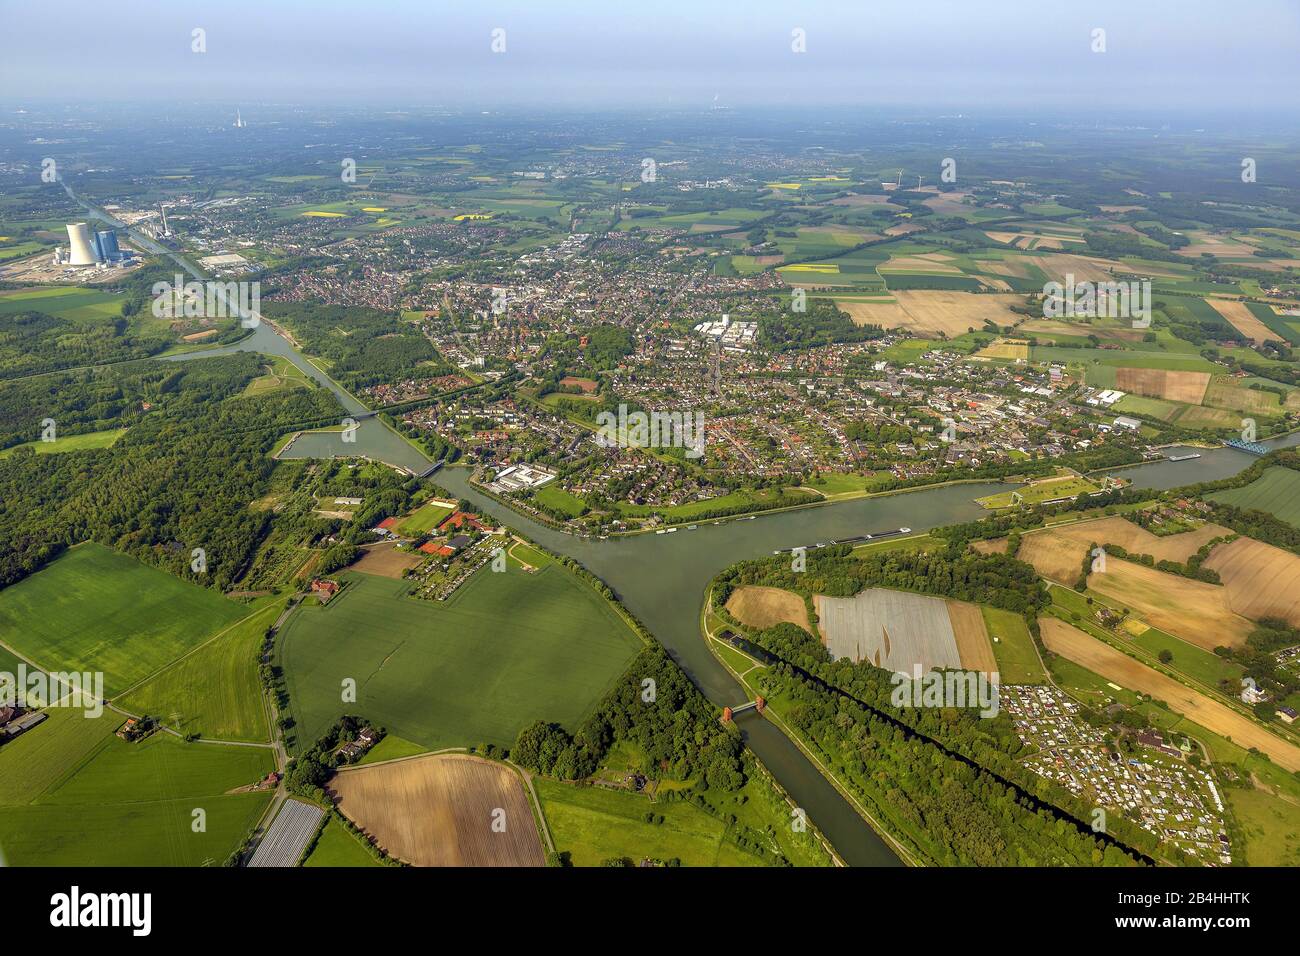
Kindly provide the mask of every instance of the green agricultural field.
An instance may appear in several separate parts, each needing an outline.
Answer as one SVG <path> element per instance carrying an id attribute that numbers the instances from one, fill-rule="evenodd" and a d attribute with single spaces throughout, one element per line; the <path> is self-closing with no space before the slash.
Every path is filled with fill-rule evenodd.
<path id="1" fill-rule="evenodd" d="M 57 286 L 0 293 L 0 317 L 28 311 L 37 311 L 71 320 L 90 323 L 120 315 L 125 296 L 81 287 Z"/>
<path id="2" fill-rule="evenodd" d="M 1246 862 L 1252 866 L 1300 866 L 1300 823 L 1292 806 L 1261 790 L 1232 788 L 1226 791 L 1227 800 L 1239 824 L 1246 835 Z"/>
<path id="3" fill-rule="evenodd" d="M 510 746 L 521 728 L 537 719 L 553 720 L 574 729 L 622 672 L 641 645 L 638 638 L 604 599 L 558 564 L 534 573 L 480 571 L 445 603 L 407 597 L 407 582 L 364 575 L 344 575 L 351 582 L 343 594 L 324 608 L 303 608 L 283 627 L 281 657 L 297 727 L 295 745 L 301 748 L 313 741 L 344 712 L 361 713 L 405 739 L 432 749 L 487 742 Z M 356 680 L 357 702 L 342 703 L 342 681 Z"/>
<path id="4" fill-rule="evenodd" d="M 258 655 L 267 630 L 274 622 L 284 606 L 285 600 L 277 600 L 224 631 L 192 653 L 166 668 L 115 703 L 132 713 L 156 715 L 183 734 L 194 732 L 210 738 L 267 742 L 270 737 L 258 668 Z"/>
<path id="5" fill-rule="evenodd" d="M 1244 509 L 1265 511 L 1290 524 L 1300 528 L 1300 473 L 1286 467 L 1268 467 L 1259 478 L 1247 485 L 1210 494 L 1207 498 Z"/>
<path id="6" fill-rule="evenodd" d="M 1164 666 L 1182 673 L 1212 688 L 1216 688 L 1221 680 L 1227 680 L 1237 687 L 1245 671 L 1240 665 L 1226 660 L 1155 628 L 1150 628 L 1132 639 L 1134 644 L 1155 656 L 1166 650 L 1172 654 L 1172 660 Z M 1122 638 L 1114 642 L 1122 644 Z"/>
<path id="7" fill-rule="evenodd" d="M 122 717 L 107 711 L 98 719 L 86 718 L 79 710 L 51 711 L 51 718 L 0 750 L 0 780 L 19 782 L 0 787 L 0 848 L 8 865 L 175 866 L 219 865 L 235 850 L 270 801 L 270 792 L 231 794 L 227 791 L 254 783 L 275 768 L 271 749 L 189 744 L 161 733 L 133 745 L 112 736 Z M 206 831 L 193 831 L 194 810 L 204 810 Z"/>
<path id="8" fill-rule="evenodd" d="M 116 695 L 168 664 L 246 614 L 243 608 L 219 595 L 94 543 L 85 543 L 74 548 L 41 571 L 0 592 L 0 631 L 10 646 L 43 667 L 58 670 L 103 671 L 106 695 Z"/>
<path id="9" fill-rule="evenodd" d="M 374 867 L 382 865 L 368 848 L 362 845 L 361 841 L 336 820 L 331 818 L 327 822 L 311 852 L 303 863 L 303 867 Z"/>
<path id="10" fill-rule="evenodd" d="M 70 452 L 91 449 L 99 449 L 111 447 L 128 429 L 120 428 L 67 436 L 57 436 L 55 441 L 36 440 L 0 450 L 0 459 L 12 454 L 17 448 L 31 448 L 35 454 L 49 454 Z"/>
<path id="11" fill-rule="evenodd" d="M 358 764 L 370 764 L 419 755 L 429 752 L 427 748 L 390 733 L 385 735 L 381 740 L 362 757 Z"/>
<path id="12" fill-rule="evenodd" d="M 608 859 L 627 856 L 636 862 L 646 857 L 659 860 L 678 859 L 685 866 L 762 866 L 766 860 L 745 851 L 727 838 L 728 824 L 697 806 L 682 801 L 654 803 L 645 795 L 564 784 L 543 778 L 534 779 L 544 815 L 558 852 L 568 852 L 574 866 L 598 866 Z M 646 822 L 647 812 L 663 816 L 663 823 Z"/>
<path id="13" fill-rule="evenodd" d="M 554 483 L 550 483 L 534 493 L 534 500 L 539 504 L 547 508 L 571 517 L 577 517 L 581 515 L 586 507 L 585 503 L 580 499 L 566 491 Z"/>
<path id="14" fill-rule="evenodd" d="M 722 496 L 665 508 L 645 505 L 633 505 L 622 502 L 618 503 L 617 509 L 621 515 L 632 517 L 647 517 L 654 514 L 662 514 L 669 523 L 687 521 L 720 509 L 744 507 L 755 512 L 771 506 L 781 495 L 790 493 L 789 489 L 766 489 L 752 490 L 742 489 Z M 800 493 L 806 501 L 821 500 L 819 496 L 807 493 Z"/>
<path id="15" fill-rule="evenodd" d="M 1001 682 L 1007 684 L 1041 684 L 1047 682 L 1046 674 L 1024 617 L 1009 611 L 985 606 L 980 606 L 990 639 L 996 639 L 992 646 L 998 665 Z"/>

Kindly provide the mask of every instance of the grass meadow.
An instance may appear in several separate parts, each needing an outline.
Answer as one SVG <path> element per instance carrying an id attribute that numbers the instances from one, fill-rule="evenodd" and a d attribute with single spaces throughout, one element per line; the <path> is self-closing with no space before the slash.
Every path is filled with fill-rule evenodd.
<path id="1" fill-rule="evenodd" d="M 106 695 L 114 696 L 173 661 L 245 615 L 246 610 L 229 599 L 94 543 L 77 545 L 41 571 L 0 592 L 0 629 L 9 645 L 44 668 L 59 670 L 103 671 Z"/>
<path id="2" fill-rule="evenodd" d="M 478 572 L 445 603 L 407 597 L 405 581 L 348 574 L 349 587 L 324 608 L 303 608 L 284 626 L 280 648 L 299 749 L 314 740 L 343 712 L 360 713 L 406 740 L 431 749 L 488 742 L 510 746 L 522 727 L 537 719 L 556 721 L 573 730 L 623 671 L 640 646 L 639 639 L 600 595 L 556 564 L 537 571 Z M 340 691 L 347 677 L 356 681 L 357 700 L 344 704 Z"/>

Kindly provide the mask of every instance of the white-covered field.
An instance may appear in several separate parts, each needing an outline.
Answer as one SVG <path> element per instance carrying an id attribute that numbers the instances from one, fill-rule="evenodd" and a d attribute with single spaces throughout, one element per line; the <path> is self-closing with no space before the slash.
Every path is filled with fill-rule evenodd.
<path id="1" fill-rule="evenodd" d="M 817 609 L 824 642 L 834 658 L 848 657 L 855 662 L 866 660 L 876 666 L 911 675 L 916 663 L 924 670 L 935 668 L 961 668 L 962 664 L 946 601 L 941 598 L 871 587 L 850 598 L 816 597 Z"/>

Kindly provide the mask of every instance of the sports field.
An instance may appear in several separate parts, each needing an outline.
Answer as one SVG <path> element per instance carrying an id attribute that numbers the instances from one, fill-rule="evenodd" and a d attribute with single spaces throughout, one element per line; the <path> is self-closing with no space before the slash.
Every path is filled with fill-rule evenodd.
<path id="1" fill-rule="evenodd" d="M 331 779 L 328 790 L 338 798 L 337 809 L 393 857 L 417 866 L 544 866 L 545 855 L 530 803 L 519 774 L 504 764 L 462 754 L 442 754 L 343 770 Z"/>
<path id="2" fill-rule="evenodd" d="M 82 866 L 189 866 L 222 864 L 268 804 L 270 793 L 227 793 L 253 783 L 275 768 L 271 749 L 184 743 L 161 733 L 131 745 L 112 735 L 122 718 L 108 710 L 98 719 L 86 718 L 80 710 L 53 709 L 45 722 L 0 749 L 0 846 L 9 865 Z M 205 830 L 196 833 L 192 826 L 196 808 L 205 812 Z"/>
<path id="3" fill-rule="evenodd" d="M 447 517 L 454 512 L 454 503 L 449 504 L 435 500 L 430 500 L 400 522 L 397 529 L 400 534 L 412 537 L 417 537 L 431 532 Z"/>
<path id="4" fill-rule="evenodd" d="M 46 669 L 102 671 L 107 695 L 118 694 L 247 614 L 243 607 L 215 593 L 92 542 L 73 548 L 43 570 L 0 592 L 0 632 L 8 644 Z"/>
<path id="5" fill-rule="evenodd" d="M 306 607 L 295 613 L 283 629 L 281 652 L 300 747 L 314 741 L 341 713 L 361 713 L 396 735 L 429 748 L 483 743 L 511 745 L 521 728 L 536 719 L 554 720 L 573 730 L 640 649 L 640 641 L 606 601 L 557 564 L 533 573 L 480 571 L 445 603 L 406 597 L 407 582 L 349 573 L 350 585 L 324 608 Z M 340 698 L 343 679 L 356 680 L 357 701 L 345 705 Z"/>
<path id="6" fill-rule="evenodd" d="M 169 726 L 185 734 L 193 732 L 219 739 L 267 741 L 270 737 L 258 671 L 258 657 L 265 633 L 281 612 L 285 601 L 277 600 L 226 630 L 192 653 L 166 668 L 116 702 L 131 713 L 157 715 Z"/>
<path id="7" fill-rule="evenodd" d="M 1206 497 L 1243 509 L 1265 511 L 1290 524 L 1300 528 L 1300 472 L 1285 467 L 1269 467 L 1256 480 L 1245 486 L 1213 493 Z"/>

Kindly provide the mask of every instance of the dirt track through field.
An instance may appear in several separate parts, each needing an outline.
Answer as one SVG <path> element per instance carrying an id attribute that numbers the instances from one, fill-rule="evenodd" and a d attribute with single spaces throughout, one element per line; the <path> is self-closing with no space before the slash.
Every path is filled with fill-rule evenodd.
<path id="1" fill-rule="evenodd" d="M 1129 657 L 1118 650 L 1054 617 L 1046 616 L 1040 618 L 1042 638 L 1048 649 L 1119 685 L 1163 701 L 1174 711 L 1245 748 L 1255 747 L 1288 771 L 1300 770 L 1300 748 L 1276 737 L 1248 718 L 1225 705 L 1203 695 Z"/>
<path id="2" fill-rule="evenodd" d="M 504 764 L 462 754 L 440 754 L 341 770 L 329 783 L 328 790 L 338 798 L 338 810 L 369 835 L 391 855 L 416 866 L 544 866 L 545 858 L 533 813 L 519 776 Z"/>

